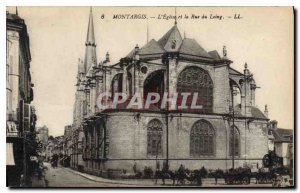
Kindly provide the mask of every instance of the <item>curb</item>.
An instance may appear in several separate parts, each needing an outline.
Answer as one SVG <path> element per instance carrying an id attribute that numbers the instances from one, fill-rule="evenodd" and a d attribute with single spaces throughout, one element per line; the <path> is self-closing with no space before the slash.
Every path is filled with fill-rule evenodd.
<path id="1" fill-rule="evenodd" d="M 98 180 L 88 176 L 89 174 L 87 175 L 83 173 L 73 170 L 69 168 L 65 168 L 72 172 L 81 176 L 92 181 L 97 182 L 104 183 L 115 184 L 126 185 L 130 185 L 141 186 L 141 184 L 135 184 L 127 183 L 112 181 L 108 181 L 105 179 L 104 179 L 105 181 Z"/>

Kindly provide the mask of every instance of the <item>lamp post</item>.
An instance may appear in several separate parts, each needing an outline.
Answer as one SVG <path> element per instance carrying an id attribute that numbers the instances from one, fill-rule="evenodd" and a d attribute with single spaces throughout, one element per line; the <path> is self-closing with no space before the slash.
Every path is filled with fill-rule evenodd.
<path id="1" fill-rule="evenodd" d="M 158 164 L 158 147 L 161 142 L 162 141 L 158 141 L 156 145 L 156 173 L 159 169 Z M 156 177 L 155 184 L 157 184 L 158 177 Z"/>
<path id="2" fill-rule="evenodd" d="M 158 150 L 159 144 L 162 142 L 158 141 L 156 145 L 156 170 L 160 169 L 158 167 Z"/>

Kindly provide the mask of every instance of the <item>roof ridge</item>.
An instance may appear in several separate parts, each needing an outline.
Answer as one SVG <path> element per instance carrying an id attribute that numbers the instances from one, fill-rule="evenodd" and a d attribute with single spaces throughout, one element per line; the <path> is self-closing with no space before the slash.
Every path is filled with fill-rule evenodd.
<path id="1" fill-rule="evenodd" d="M 175 27 L 175 24 L 171 29 L 167 31 L 168 32 L 164 34 L 158 41 L 158 43 L 161 43 L 163 39 L 164 40 L 168 35 L 169 37 L 171 33 Z"/>
<path id="2" fill-rule="evenodd" d="M 165 34 L 157 41 L 159 45 L 165 49 L 163 50 L 169 51 L 171 49 L 173 51 L 174 51 L 178 50 L 179 46 L 177 45 L 181 45 L 183 40 L 183 39 L 179 30 L 177 26 L 175 25 Z M 173 42 L 172 40 L 175 40 L 175 44 L 175 48 L 172 48 Z M 171 35 L 173 37 L 171 40 Z M 177 49 L 174 49 L 176 48 L 177 46 Z"/>

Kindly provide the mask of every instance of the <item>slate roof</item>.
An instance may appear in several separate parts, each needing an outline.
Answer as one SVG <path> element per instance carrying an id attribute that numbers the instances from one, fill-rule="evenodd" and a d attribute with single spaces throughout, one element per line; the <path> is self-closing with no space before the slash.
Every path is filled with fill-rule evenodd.
<path id="1" fill-rule="evenodd" d="M 140 52 L 140 54 L 155 53 L 164 53 L 165 51 L 166 50 L 162 49 L 160 45 L 153 39 L 147 44 L 146 44 Z"/>
<path id="2" fill-rule="evenodd" d="M 244 76 L 244 74 L 230 67 L 229 70 L 229 74 L 231 75 L 235 75 Z"/>
<path id="3" fill-rule="evenodd" d="M 261 110 L 260 112 L 260 109 L 256 107 L 251 107 L 251 113 L 253 117 L 263 119 L 268 119 L 264 114 L 264 112 L 263 114 Z"/>
<path id="4" fill-rule="evenodd" d="M 207 53 L 194 39 L 185 38 L 182 43 L 180 47 L 179 52 L 180 53 L 191 55 L 204 57 L 208 58 L 212 58 L 212 56 Z"/>
<path id="5" fill-rule="evenodd" d="M 6 15 L 6 19 L 9 20 L 20 23 L 24 23 L 24 19 L 23 19 L 16 14 L 8 13 Z"/>
<path id="6" fill-rule="evenodd" d="M 214 59 L 218 54 L 213 55 L 213 56 L 208 53 L 205 49 L 201 47 L 195 39 L 185 38 L 183 40 L 176 24 L 172 28 L 157 41 L 153 39 L 140 49 L 139 52 L 141 58 L 146 57 L 146 55 L 152 55 L 163 54 L 167 52 L 179 52 L 179 54 L 190 55 L 188 56 L 195 57 L 199 57 L 211 59 Z M 135 51 L 135 49 L 134 49 L 124 58 L 132 58 Z M 176 40 L 175 47 L 176 48 L 171 48 L 174 40 Z"/>
<path id="7" fill-rule="evenodd" d="M 292 129 L 288 129 L 276 128 L 278 129 L 273 129 L 273 135 L 275 139 L 275 142 L 293 142 L 293 136 L 294 130 Z"/>
<path id="8" fill-rule="evenodd" d="M 216 50 L 214 50 L 207 53 L 213 58 L 216 59 L 220 60 L 218 59 L 222 59 L 221 58 L 219 54 Z"/>
<path id="9" fill-rule="evenodd" d="M 251 107 L 251 115 L 253 118 L 264 119 L 268 119 L 260 109 L 256 107 Z M 241 109 L 241 105 L 239 104 L 235 106 L 235 115 L 236 117 L 240 117 L 242 116 Z"/>
<path id="10" fill-rule="evenodd" d="M 165 50 L 161 48 L 157 41 L 156 42 L 153 38 L 152 40 L 140 49 L 139 54 L 142 55 L 158 54 L 162 54 L 166 52 Z M 126 58 L 133 57 L 133 56 L 135 49 L 133 49 L 126 57 Z"/>
<path id="11" fill-rule="evenodd" d="M 178 51 L 179 48 L 182 43 L 182 38 L 178 28 L 177 25 L 174 25 L 159 41 L 158 39 L 158 44 L 164 49 L 167 51 Z M 172 46 L 172 43 L 175 39 L 176 41 L 176 46 L 173 50 Z"/>
<path id="12" fill-rule="evenodd" d="M 158 40 L 158 43 L 162 46 L 166 45 L 167 42 L 174 30 L 178 30 L 177 26 L 173 26 L 164 36 L 159 39 L 161 40 Z"/>

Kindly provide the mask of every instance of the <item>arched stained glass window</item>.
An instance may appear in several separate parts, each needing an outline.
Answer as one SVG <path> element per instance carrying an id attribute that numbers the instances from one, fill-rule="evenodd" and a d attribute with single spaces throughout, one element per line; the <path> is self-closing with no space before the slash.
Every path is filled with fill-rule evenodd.
<path id="1" fill-rule="evenodd" d="M 161 156 L 162 154 L 162 132 L 163 134 L 162 126 L 162 122 L 157 119 L 153 119 L 148 123 L 147 130 L 147 155 L 150 156 Z"/>
<path id="2" fill-rule="evenodd" d="M 193 156 L 213 156 L 215 151 L 215 134 L 214 130 L 210 124 L 211 123 L 209 123 L 205 121 L 197 121 L 193 126 L 191 130 L 190 137 L 190 155 Z"/>
<path id="3" fill-rule="evenodd" d="M 112 80 L 111 91 L 112 89 L 112 97 L 113 97 L 115 93 L 121 93 L 122 91 L 122 80 L 123 74 L 116 74 Z"/>
<path id="4" fill-rule="evenodd" d="M 212 113 L 213 105 L 213 84 L 212 80 L 207 71 L 195 66 L 191 66 L 193 67 L 188 67 L 181 72 L 178 77 L 177 88 L 178 96 L 178 101 L 181 101 L 180 97 L 180 93 L 186 92 L 190 93 L 193 97 L 194 93 L 198 93 L 197 105 L 202 105 L 202 109 L 198 109 L 197 111 L 205 113 Z M 192 103 L 192 98 L 190 95 L 187 99 L 187 106 L 190 107 Z"/>
<path id="5" fill-rule="evenodd" d="M 234 126 L 232 126 L 230 131 L 229 142 L 229 155 L 232 156 L 232 152 L 234 151 L 234 156 L 239 156 L 240 152 L 240 135 L 238 130 L 239 129 Z"/>
<path id="6" fill-rule="evenodd" d="M 132 76 L 130 72 L 127 72 L 128 86 L 128 91 L 129 95 L 133 95 L 132 86 L 132 80 L 133 82 L 132 77 Z"/>
<path id="7" fill-rule="evenodd" d="M 146 100 L 149 93 L 158 93 L 160 96 L 160 100 L 149 107 L 151 109 L 155 109 L 157 108 L 160 109 L 163 96 L 164 92 L 164 71 L 162 70 L 158 70 L 153 72 L 148 75 L 144 82 L 144 100 Z M 156 108 L 154 108 L 155 105 Z"/>

